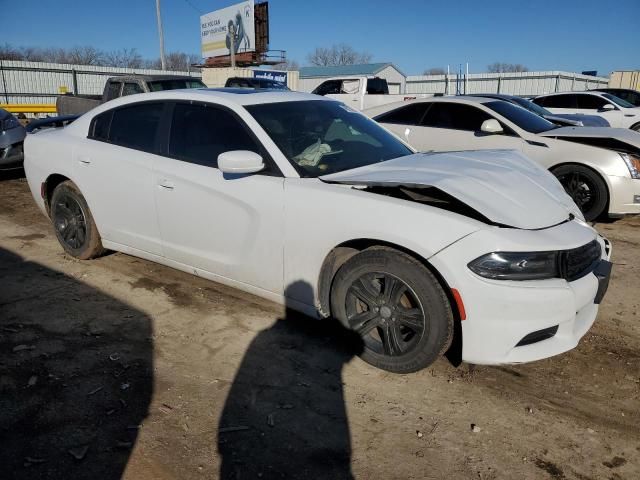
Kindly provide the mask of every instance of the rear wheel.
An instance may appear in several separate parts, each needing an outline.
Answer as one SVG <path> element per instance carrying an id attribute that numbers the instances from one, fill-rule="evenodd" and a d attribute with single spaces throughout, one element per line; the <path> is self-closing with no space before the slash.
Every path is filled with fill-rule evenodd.
<path id="1" fill-rule="evenodd" d="M 640 123 L 637 123 L 630 127 L 631 130 L 635 131 L 640 133 Z"/>
<path id="2" fill-rule="evenodd" d="M 449 347 L 453 333 L 453 315 L 447 296 L 438 281 L 430 271 L 409 255 L 389 248 L 378 247 L 366 250 L 350 258 L 338 271 L 332 286 L 332 312 L 337 319 L 361 336 L 364 346 L 361 358 L 372 365 L 385 370 L 397 373 L 408 373 L 417 371 L 428 366 Z"/>
<path id="3" fill-rule="evenodd" d="M 76 185 L 70 181 L 65 181 L 58 185 L 53 192 L 51 200 L 51 217 L 57 239 L 66 252 L 76 258 L 84 260 L 94 258 L 103 254 L 105 250 L 102 245 L 100 236 L 86 201 Z"/>
<path id="4" fill-rule="evenodd" d="M 587 221 L 594 221 L 604 213 L 608 202 L 608 190 L 605 182 L 597 173 L 586 167 L 579 165 L 564 165 L 559 167 L 552 172 L 560 182 L 569 196 L 571 197 L 582 212 Z"/>

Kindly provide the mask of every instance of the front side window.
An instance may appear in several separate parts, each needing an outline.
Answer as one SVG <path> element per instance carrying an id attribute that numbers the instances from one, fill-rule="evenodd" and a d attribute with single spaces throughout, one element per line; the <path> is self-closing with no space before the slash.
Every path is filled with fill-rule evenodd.
<path id="1" fill-rule="evenodd" d="M 107 93 L 106 100 L 108 101 L 119 97 L 120 95 L 120 91 L 122 84 L 123 83 L 117 82 L 109 82 L 107 89 Z"/>
<path id="2" fill-rule="evenodd" d="M 168 151 L 170 156 L 192 163 L 217 168 L 217 159 L 219 154 L 229 151 L 240 150 L 247 150 L 262 154 L 260 147 L 237 117 L 227 110 L 212 105 L 177 103 L 174 108 L 172 117 Z"/>
<path id="3" fill-rule="evenodd" d="M 109 131 L 108 142 L 121 146 L 151 153 L 155 152 L 156 137 L 158 128 L 163 111 L 164 105 L 160 103 L 141 103 L 113 110 L 113 116 Z"/>
<path id="4" fill-rule="evenodd" d="M 584 95 L 577 95 L 577 109 L 584 109 L 597 110 L 602 108 L 605 104 L 609 103 L 606 99 L 596 95 L 582 94 Z"/>
<path id="5" fill-rule="evenodd" d="M 501 115 L 519 127 L 528 132 L 533 133 L 539 133 L 554 129 L 557 126 L 544 118 L 529 111 L 521 107 L 508 102 L 500 101 L 493 101 L 483 104 L 488 108 Z"/>
<path id="6" fill-rule="evenodd" d="M 315 177 L 377 163 L 412 154 L 411 150 L 395 137 L 377 124 L 363 115 L 338 102 L 316 100 L 318 101 L 297 101 L 252 105 L 245 107 L 261 126 L 302 177 Z"/>
<path id="7" fill-rule="evenodd" d="M 93 119 L 91 124 L 89 137 L 96 140 L 107 141 L 108 139 L 109 130 L 113 114 L 113 109 L 98 115 Z"/>
<path id="8" fill-rule="evenodd" d="M 123 87 L 122 96 L 126 96 L 135 94 L 144 93 L 144 91 L 141 86 L 137 83 L 133 82 L 126 82 Z"/>
<path id="9" fill-rule="evenodd" d="M 381 123 L 397 124 L 404 125 L 419 125 L 430 103 L 422 102 L 418 102 L 403 106 L 374 118 L 375 120 Z"/>
<path id="10" fill-rule="evenodd" d="M 421 124 L 427 127 L 443 128 L 470 131 L 479 131 L 483 122 L 492 118 L 489 114 L 471 105 L 441 102 L 433 102 Z"/>
<path id="11" fill-rule="evenodd" d="M 323 96 L 330 94 L 341 94 L 342 80 L 332 80 L 324 82 L 315 89 L 312 93 Z"/>
<path id="12" fill-rule="evenodd" d="M 167 79 L 169 80 L 153 81 L 148 82 L 148 86 L 150 91 L 159 91 L 170 90 L 183 89 L 202 88 L 206 88 L 206 86 L 201 80 L 197 79 Z"/>
<path id="13" fill-rule="evenodd" d="M 544 107 L 549 108 L 564 108 L 573 109 L 577 108 L 576 95 L 569 94 L 567 95 L 555 95 L 538 99 L 534 99 L 534 102 Z"/>

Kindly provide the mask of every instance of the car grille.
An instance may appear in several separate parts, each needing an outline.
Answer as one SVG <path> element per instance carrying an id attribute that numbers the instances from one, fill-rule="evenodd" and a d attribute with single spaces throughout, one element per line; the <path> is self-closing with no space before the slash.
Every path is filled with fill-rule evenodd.
<path id="1" fill-rule="evenodd" d="M 560 256 L 559 268 L 560 270 L 560 276 L 568 281 L 573 281 L 583 277 L 594 270 L 601 259 L 601 244 L 596 240 L 580 247 L 562 252 Z"/>

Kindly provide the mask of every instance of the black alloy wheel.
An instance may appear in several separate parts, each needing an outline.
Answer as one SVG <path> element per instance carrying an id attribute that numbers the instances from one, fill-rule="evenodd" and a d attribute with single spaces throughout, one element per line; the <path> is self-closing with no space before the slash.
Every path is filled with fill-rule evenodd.
<path id="1" fill-rule="evenodd" d="M 579 165 L 564 165 L 554 170 L 553 173 L 562 185 L 567 193 L 581 210 L 584 216 L 587 221 L 594 221 L 604 213 L 608 202 L 608 189 L 603 179 L 594 171 L 586 167 Z"/>
<path id="2" fill-rule="evenodd" d="M 53 220 L 54 226 L 59 238 L 65 244 L 72 250 L 78 250 L 85 244 L 87 237 L 87 233 L 86 216 L 79 202 L 68 193 L 65 192 L 57 196 L 53 210 L 54 214 Z"/>
<path id="3" fill-rule="evenodd" d="M 349 327 L 361 335 L 366 347 L 377 354 L 392 356 L 400 356 L 413 349 L 427 329 L 426 315 L 417 296 L 405 282 L 388 273 L 376 272 L 363 274 L 349 287 L 346 307 Z"/>

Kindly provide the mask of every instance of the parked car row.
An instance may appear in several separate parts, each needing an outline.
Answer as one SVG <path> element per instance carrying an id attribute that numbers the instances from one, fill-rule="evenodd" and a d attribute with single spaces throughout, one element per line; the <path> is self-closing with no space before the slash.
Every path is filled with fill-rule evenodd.
<path id="1" fill-rule="evenodd" d="M 573 348 L 594 322 L 611 273 L 611 244 L 584 221 L 582 212 L 565 190 L 585 191 L 582 206 L 589 213 L 603 208 L 613 213 L 625 211 L 628 193 L 636 188 L 637 158 L 586 145 L 559 138 L 553 124 L 513 103 L 487 98 L 435 98 L 401 102 L 373 115 L 381 124 L 331 98 L 286 91 L 235 89 L 191 89 L 131 95 L 103 103 L 63 128 L 38 128 L 25 139 L 25 172 L 35 202 L 51 222 L 63 250 L 80 260 L 97 257 L 108 249 L 128 253 L 247 291 L 319 318 L 334 317 L 363 337 L 362 359 L 382 369 L 405 373 L 422 369 L 446 351 L 459 353 L 459 359 L 480 364 L 524 362 L 549 357 Z M 602 172 L 601 184 L 581 172 Z M 565 179 L 564 188 L 548 170 Z M 417 150 L 458 150 L 422 153 Z"/>
<path id="2" fill-rule="evenodd" d="M 553 173 L 582 211 L 587 220 L 592 221 L 604 215 L 615 216 L 640 213 L 640 134 L 629 129 L 594 127 L 559 127 L 545 118 L 515 104 L 488 96 L 437 97 L 393 103 L 364 112 L 420 151 L 511 149 L 519 151 Z"/>

